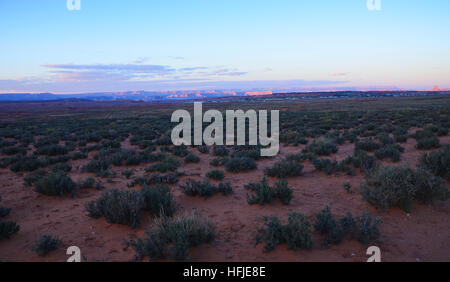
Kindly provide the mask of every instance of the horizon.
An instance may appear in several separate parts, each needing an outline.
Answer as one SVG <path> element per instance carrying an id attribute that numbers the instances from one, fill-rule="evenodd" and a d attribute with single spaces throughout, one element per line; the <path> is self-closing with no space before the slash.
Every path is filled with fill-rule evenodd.
<path id="1" fill-rule="evenodd" d="M 450 39 L 448 35 L 450 20 L 447 15 L 450 5 L 449 1 L 395 1 L 381 0 L 381 10 L 368 9 L 367 0 L 335 1 L 217 1 L 139 1 L 104 1 L 80 0 L 81 10 L 68 9 L 67 0 L 37 1 L 28 0 L 4 1 L 0 3 L 1 28 L 0 33 L 5 40 L 0 47 L 0 93 L 40 93 L 69 94 L 144 91 L 150 92 L 227 90 L 231 89 L 305 91 L 347 91 L 351 89 L 380 90 L 429 90 L 436 86 L 442 89 L 450 89 Z"/>

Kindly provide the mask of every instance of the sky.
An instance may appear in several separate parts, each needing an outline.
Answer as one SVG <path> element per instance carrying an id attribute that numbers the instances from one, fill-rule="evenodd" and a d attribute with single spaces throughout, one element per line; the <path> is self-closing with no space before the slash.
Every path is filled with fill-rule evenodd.
<path id="1" fill-rule="evenodd" d="M 380 0 L 380 9 L 376 9 L 375 0 L 369 8 L 366 0 L 160 0 L 80 0 L 80 10 L 68 9 L 67 0 L 0 0 L 0 92 L 33 92 L 74 93 L 115 91 L 262 88 L 311 89 L 374 88 L 429 89 L 436 85 L 442 88 L 450 88 L 450 0 Z"/>

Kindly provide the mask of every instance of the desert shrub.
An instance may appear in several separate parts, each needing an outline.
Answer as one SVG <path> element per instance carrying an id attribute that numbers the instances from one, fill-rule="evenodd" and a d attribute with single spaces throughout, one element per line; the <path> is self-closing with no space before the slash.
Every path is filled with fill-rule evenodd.
<path id="1" fill-rule="evenodd" d="M 337 152 L 338 148 L 336 144 L 330 140 L 326 139 L 322 139 L 318 140 L 314 140 L 314 142 L 307 146 L 304 152 L 310 152 L 315 154 L 319 156 L 327 156 Z"/>
<path id="2" fill-rule="evenodd" d="M 166 257 L 165 250 L 167 244 L 171 244 L 168 249 L 169 257 L 178 260 L 187 260 L 189 257 L 189 248 L 205 243 L 211 242 L 215 237 L 215 229 L 213 224 L 208 219 L 202 218 L 198 215 L 194 213 L 170 218 L 164 215 L 157 219 L 151 231 L 146 234 L 146 238 L 136 240 L 132 240 L 126 243 L 136 250 L 138 260 L 147 256 L 153 259 Z"/>
<path id="3" fill-rule="evenodd" d="M 217 180 L 219 180 L 219 181 L 224 179 L 225 177 L 225 173 L 223 171 L 219 170 L 213 170 L 209 171 L 206 175 L 206 177 Z"/>
<path id="4" fill-rule="evenodd" d="M 267 175 L 273 177 L 283 178 L 299 176 L 303 173 L 302 172 L 304 166 L 303 165 L 293 161 L 283 160 L 284 161 L 279 161 L 274 164 L 272 168 L 266 168 L 265 173 Z"/>
<path id="5" fill-rule="evenodd" d="M 356 224 L 357 231 L 356 235 L 356 239 L 360 242 L 364 244 L 368 244 L 369 242 L 377 240 L 379 238 L 380 234 L 378 227 L 381 222 L 378 218 L 373 219 L 369 213 L 365 212 L 362 216 L 356 218 Z"/>
<path id="6" fill-rule="evenodd" d="M 203 182 L 191 180 L 189 180 L 184 184 L 186 185 L 181 185 L 180 187 L 186 195 L 192 196 L 196 196 L 199 195 L 203 197 L 208 197 L 214 195 L 217 191 L 217 187 L 213 185 L 207 181 Z"/>
<path id="7" fill-rule="evenodd" d="M 173 157 L 169 156 L 166 156 L 163 160 L 157 163 L 150 166 L 151 167 L 146 168 L 146 171 L 149 172 L 157 171 L 163 173 L 170 171 L 176 171 L 180 165 L 179 161 Z"/>
<path id="8" fill-rule="evenodd" d="M 262 178 L 264 179 L 261 182 L 257 183 L 251 183 L 244 186 L 245 188 L 246 189 L 254 192 L 254 194 L 250 196 L 247 192 L 247 201 L 249 205 L 257 204 L 264 205 L 264 204 L 272 202 L 273 199 L 275 195 L 275 193 L 272 188 L 271 188 L 267 182 L 266 178 Z"/>
<path id="9" fill-rule="evenodd" d="M 407 140 L 407 135 L 394 135 L 394 141 L 398 143 L 405 143 Z"/>
<path id="10" fill-rule="evenodd" d="M 344 189 L 347 193 L 351 193 L 351 184 L 348 182 L 347 182 L 343 184 Z"/>
<path id="11" fill-rule="evenodd" d="M 209 146 L 203 145 L 201 146 L 197 146 L 197 149 L 200 153 L 205 154 L 209 154 L 210 149 Z"/>
<path id="12" fill-rule="evenodd" d="M 393 138 L 392 138 L 385 132 L 378 134 L 377 137 L 378 139 L 384 146 L 389 144 L 393 144 L 394 142 Z"/>
<path id="13" fill-rule="evenodd" d="M 93 218 L 105 217 L 108 222 L 115 224 L 119 224 L 128 225 L 134 228 L 139 225 L 139 217 L 140 211 L 144 205 L 144 201 L 142 195 L 136 191 L 122 191 L 114 188 L 113 190 L 105 191 L 97 200 L 89 202 L 86 206 L 86 210 L 88 211 L 88 215 Z"/>
<path id="14" fill-rule="evenodd" d="M 103 171 L 108 170 L 110 166 L 109 162 L 108 162 L 104 160 L 91 160 L 87 165 L 83 167 L 83 170 L 87 172 L 94 173 L 99 173 Z"/>
<path id="15" fill-rule="evenodd" d="M 234 172 L 234 173 L 246 171 L 253 170 L 257 168 L 256 162 L 251 158 L 247 157 L 242 157 L 238 158 L 234 157 L 236 158 L 231 158 L 226 162 L 225 167 L 228 172 Z"/>
<path id="16" fill-rule="evenodd" d="M 446 127 L 439 127 L 436 133 L 437 136 L 447 136 L 449 131 L 450 130 Z"/>
<path id="17" fill-rule="evenodd" d="M 394 144 L 390 144 L 376 151 L 374 155 L 375 155 L 376 158 L 381 160 L 386 158 L 390 158 L 393 162 L 397 162 L 400 160 L 400 156 L 401 148 L 399 151 L 399 146 L 393 145 Z"/>
<path id="18" fill-rule="evenodd" d="M 12 235 L 16 233 L 20 230 L 20 226 L 15 223 L 16 222 L 7 221 L 5 222 L 0 222 L 0 241 L 4 239 L 9 239 Z"/>
<path id="19" fill-rule="evenodd" d="M 66 194 L 70 194 L 74 195 L 77 189 L 77 186 L 72 180 L 66 173 L 61 171 L 52 172 L 43 178 L 34 183 L 34 187 L 35 187 L 34 191 L 38 193 L 50 196 L 62 196 Z"/>
<path id="20" fill-rule="evenodd" d="M 121 172 L 122 175 L 127 179 L 128 179 L 133 175 L 135 171 L 132 169 L 126 169 L 126 170 Z"/>
<path id="21" fill-rule="evenodd" d="M 70 157 L 72 160 L 87 159 L 88 157 L 88 155 L 84 153 L 80 152 L 75 152 L 73 153 L 72 153 Z"/>
<path id="22" fill-rule="evenodd" d="M 55 236 L 49 234 L 45 234 L 41 236 L 35 241 L 35 244 L 33 250 L 40 256 L 44 256 L 48 254 L 50 252 L 54 250 L 58 249 L 61 243 L 61 240 Z"/>
<path id="23" fill-rule="evenodd" d="M 231 184 L 227 182 L 228 183 L 219 183 L 218 186 L 218 191 L 222 193 L 224 195 L 228 195 L 232 193 L 233 191 Z"/>
<path id="24" fill-rule="evenodd" d="M 330 210 L 329 206 L 327 206 L 317 214 L 316 213 L 314 226 L 315 230 L 322 234 L 325 234 L 331 231 L 332 228 L 337 224 L 335 219 Z"/>
<path id="25" fill-rule="evenodd" d="M 11 208 L 1 207 L 0 205 L 0 218 L 5 217 L 10 214 Z"/>
<path id="26" fill-rule="evenodd" d="M 257 236 L 257 243 L 262 241 L 265 243 L 264 250 L 266 252 L 270 252 L 279 244 L 287 243 L 290 249 L 294 250 L 303 249 L 311 249 L 313 244 L 312 241 L 312 234 L 311 225 L 307 219 L 307 217 L 299 213 L 289 213 L 288 223 L 285 225 L 281 224 L 278 218 L 274 217 L 266 218 L 265 222 L 262 228 L 258 229 L 259 233 Z"/>
<path id="27" fill-rule="evenodd" d="M 159 215 L 162 213 L 167 216 L 173 216 L 176 210 L 176 205 L 173 199 L 173 196 L 168 186 L 162 185 L 157 185 L 154 187 L 145 186 L 142 187 L 141 193 L 143 197 L 144 205 L 143 209 L 150 212 L 155 215 Z"/>
<path id="28" fill-rule="evenodd" d="M 280 199 L 283 204 L 285 205 L 289 205 L 290 201 L 292 200 L 293 194 L 293 190 L 288 186 L 288 182 L 284 179 L 275 183 L 274 189 L 275 191 L 275 196 Z"/>
<path id="29" fill-rule="evenodd" d="M 228 156 L 229 152 L 229 150 L 224 146 L 214 146 L 213 149 L 213 155 L 216 156 L 222 157 L 227 156 Z"/>
<path id="30" fill-rule="evenodd" d="M 355 144 L 355 149 L 360 150 L 371 152 L 372 152 L 379 149 L 381 146 L 380 144 L 371 139 L 362 139 L 364 140 L 357 141 Z"/>
<path id="31" fill-rule="evenodd" d="M 445 181 L 441 178 L 425 170 L 419 168 L 415 173 L 415 184 L 417 189 L 414 196 L 414 199 L 423 204 L 428 204 L 432 203 L 436 200 L 446 200 L 450 197 L 450 192 L 446 185 Z"/>
<path id="32" fill-rule="evenodd" d="M 132 182 L 127 186 L 132 187 L 133 187 L 138 184 L 142 185 L 167 184 L 174 184 L 178 182 L 177 175 L 176 173 L 170 173 L 163 175 L 157 173 L 155 174 L 154 174 L 149 177 L 138 177 Z"/>
<path id="33" fill-rule="evenodd" d="M 410 211 L 415 193 L 417 189 L 415 185 L 414 175 L 414 171 L 406 167 L 381 167 L 371 173 L 366 175 L 366 182 L 361 184 L 361 193 L 364 200 L 379 208 L 386 209 L 393 207 L 399 207 L 406 211 Z"/>
<path id="34" fill-rule="evenodd" d="M 420 150 L 427 150 L 440 147 L 440 142 L 438 138 L 436 137 L 428 137 L 430 138 L 426 138 L 418 139 L 417 142 L 416 148 Z"/>
<path id="35" fill-rule="evenodd" d="M 96 183 L 94 178 L 90 177 L 86 179 L 78 184 L 78 188 L 83 189 L 85 189 L 94 188 L 94 187 Z"/>
<path id="36" fill-rule="evenodd" d="M 337 172 L 339 168 L 339 164 L 337 161 L 328 159 L 317 159 L 313 161 L 313 164 L 316 169 L 324 172 L 329 175 L 330 175 Z"/>
<path id="37" fill-rule="evenodd" d="M 7 208 L 3 207 L 0 206 L 0 218 L 5 217 L 10 214 L 11 208 Z M 1 196 L 0 198 L 0 202 L 2 200 Z"/>
<path id="38" fill-rule="evenodd" d="M 71 171 L 72 167 L 71 165 L 64 163 L 56 163 L 50 167 L 51 171 L 55 172 L 59 171 L 66 172 L 66 173 Z"/>
<path id="39" fill-rule="evenodd" d="M 296 154 L 290 154 L 286 156 L 286 160 L 289 161 L 301 162 L 309 160 L 309 161 L 313 161 L 317 159 L 317 157 L 315 154 L 311 153 L 298 153 Z"/>
<path id="40" fill-rule="evenodd" d="M 215 158 L 210 161 L 210 165 L 216 167 L 223 166 L 230 160 L 227 158 Z"/>
<path id="41" fill-rule="evenodd" d="M 450 146 L 448 145 L 442 148 L 441 150 L 432 152 L 428 154 L 423 154 L 419 160 L 418 167 L 429 171 L 435 175 L 446 179 L 450 179 Z"/>
<path id="42" fill-rule="evenodd" d="M 38 168 L 46 166 L 47 164 L 46 162 L 40 159 L 35 156 L 28 156 L 20 159 L 18 161 L 11 165 L 10 169 L 14 172 L 29 172 L 37 170 Z"/>
<path id="43" fill-rule="evenodd" d="M 180 157 L 186 157 L 189 153 L 189 152 L 186 145 L 182 144 L 181 146 L 174 146 L 173 151 L 172 150 L 173 155 Z"/>
<path id="44" fill-rule="evenodd" d="M 185 159 L 185 163 L 198 163 L 200 162 L 200 158 L 197 156 L 191 153 L 190 153 L 186 155 Z"/>
<path id="45" fill-rule="evenodd" d="M 26 149 L 22 147 L 16 147 L 12 146 L 10 147 L 6 147 L 1 149 L 1 153 L 5 155 L 15 155 L 20 153 L 21 154 L 26 154 Z"/>
<path id="46" fill-rule="evenodd" d="M 275 198 L 279 198 L 284 205 L 288 205 L 292 199 L 293 191 L 288 185 L 287 181 L 283 179 L 275 183 L 274 187 L 270 187 L 268 183 L 265 176 L 260 182 L 256 183 L 249 183 L 243 187 L 248 190 L 253 192 L 252 196 L 247 193 L 247 201 L 249 205 L 258 204 L 263 205 L 271 202 Z"/>
<path id="47" fill-rule="evenodd" d="M 364 172 L 366 173 L 370 171 L 378 166 L 378 164 L 376 160 L 373 156 L 368 155 L 366 152 L 362 151 L 355 151 L 353 156 L 350 157 L 344 160 L 343 163 L 351 163 L 354 167 L 359 168 Z"/>
<path id="48" fill-rule="evenodd" d="M 63 155 L 67 154 L 69 150 L 65 147 L 60 145 L 48 145 L 46 146 L 45 146 L 37 148 L 36 153 L 36 154 L 40 155 L 55 156 L 59 155 Z"/>
<path id="49" fill-rule="evenodd" d="M 381 167 L 366 176 L 366 182 L 361 184 L 361 192 L 363 199 L 378 208 L 387 209 L 394 207 L 399 207 L 407 212 L 410 211 L 414 199 L 424 203 L 429 203 L 435 200 L 445 200 L 448 196 L 448 190 L 441 179 L 435 176 L 430 173 L 420 169 L 416 171 L 406 167 Z"/>
<path id="50" fill-rule="evenodd" d="M 235 151 L 231 154 L 231 158 L 250 158 L 256 160 L 262 159 L 261 158 L 261 150 L 260 146 L 237 146 L 236 144 L 235 149 Z"/>
<path id="51" fill-rule="evenodd" d="M 34 171 L 27 174 L 24 178 L 24 184 L 29 187 L 33 185 L 39 180 L 46 176 L 47 175 L 47 171 L 43 169 L 39 169 L 39 170 Z"/>
<path id="52" fill-rule="evenodd" d="M 145 160 L 149 161 L 150 162 L 158 162 L 163 160 L 167 158 L 168 156 L 167 154 L 162 152 L 157 152 L 159 153 L 151 153 L 147 155 L 146 154 Z"/>

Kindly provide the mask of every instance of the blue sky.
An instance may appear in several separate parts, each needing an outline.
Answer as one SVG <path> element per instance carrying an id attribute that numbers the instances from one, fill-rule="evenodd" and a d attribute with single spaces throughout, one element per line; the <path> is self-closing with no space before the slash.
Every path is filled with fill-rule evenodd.
<path id="1" fill-rule="evenodd" d="M 376 87 L 383 88 L 426 89 L 438 85 L 442 88 L 450 88 L 450 0 L 381 0 L 381 11 L 372 11 L 367 8 L 366 0 L 312 0 L 308 1 L 294 0 L 138 0 L 81 0 L 81 11 L 68 11 L 65 0 L 0 0 L 0 92 L 47 92 L 64 93 L 139 90 L 159 90 L 270 87 L 329 89 L 341 87 Z"/>

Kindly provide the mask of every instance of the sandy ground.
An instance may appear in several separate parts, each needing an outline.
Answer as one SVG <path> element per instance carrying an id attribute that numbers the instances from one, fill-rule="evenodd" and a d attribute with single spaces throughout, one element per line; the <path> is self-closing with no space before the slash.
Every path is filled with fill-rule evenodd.
<path id="1" fill-rule="evenodd" d="M 289 206 L 283 206 L 279 200 L 265 206 L 247 205 L 244 185 L 262 180 L 264 168 L 270 166 L 277 160 L 290 153 L 300 152 L 303 147 L 281 147 L 280 154 L 277 158 L 258 161 L 258 170 L 246 173 L 226 174 L 225 181 L 232 183 L 234 194 L 227 196 L 219 194 L 207 199 L 185 196 L 178 187 L 188 179 L 204 179 L 206 172 L 213 169 L 208 162 L 214 157 L 194 152 L 201 157 L 201 163 L 184 165 L 179 170 L 184 171 L 189 175 L 198 173 L 202 176 L 186 176 L 179 178 L 179 183 L 171 186 L 174 195 L 181 208 L 180 212 L 195 210 L 210 218 L 216 224 L 217 238 L 211 243 L 190 249 L 191 261 L 255 261 L 259 262 L 278 261 L 365 261 L 367 247 L 355 241 L 345 241 L 339 245 L 325 249 L 321 247 L 319 234 L 314 235 L 314 248 L 310 251 L 290 251 L 283 245 L 268 253 L 263 253 L 263 244 L 255 245 L 255 236 L 262 225 L 264 216 L 275 215 L 286 221 L 288 213 L 296 211 L 307 214 L 310 218 L 328 204 L 335 215 L 342 216 L 349 212 L 356 216 L 367 210 L 382 220 L 380 230 L 382 234 L 379 245 L 383 261 L 450 261 L 450 201 L 438 202 L 431 206 L 415 204 L 410 215 L 396 208 L 386 211 L 378 211 L 362 200 L 359 190 L 363 177 L 359 171 L 352 177 L 343 174 L 338 176 L 328 176 L 321 172 L 315 171 L 311 163 L 305 161 L 304 176 L 289 178 L 289 186 L 294 189 L 293 200 Z M 124 242 L 131 233 L 141 236 L 152 224 L 154 218 L 144 213 L 140 227 L 136 229 L 125 226 L 106 223 L 105 219 L 93 219 L 88 217 L 84 207 L 86 203 L 99 197 L 102 192 L 93 189 L 83 190 L 75 197 L 48 197 L 33 192 L 33 187 L 24 187 L 22 178 L 13 173 L 8 169 L 0 169 L 0 194 L 3 199 L 0 205 L 12 208 L 11 214 L 4 219 L 16 221 L 22 229 L 10 239 L 0 241 L 0 261 L 63 261 L 67 259 L 66 248 L 73 245 L 80 247 L 84 259 L 88 261 L 127 261 L 133 259 L 135 254 L 133 249 L 125 247 Z M 34 242 L 43 233 L 51 233 L 62 239 L 64 246 L 44 257 L 38 257 L 32 250 Z M 415 139 L 408 139 L 407 143 L 402 145 L 406 150 L 400 163 L 406 163 L 413 167 L 423 152 L 415 149 Z M 119 173 L 126 168 L 113 167 L 117 174 L 112 184 L 102 180 L 107 189 L 115 188 L 128 189 L 126 184 L 132 181 L 127 180 Z M 74 167 L 69 174 L 75 182 L 94 175 L 80 172 L 85 160 L 71 162 Z M 330 157 L 340 160 L 353 153 L 353 144 L 347 143 L 339 147 L 339 152 Z M 134 167 L 137 176 L 145 174 L 145 165 Z M 353 193 L 349 194 L 342 187 L 347 180 L 351 183 Z M 443 137 L 440 144 L 450 144 L 450 137 Z M 133 147 L 125 140 L 122 147 L 127 148 Z M 384 165 L 393 165 L 385 160 Z M 272 184 L 277 179 L 268 179 Z"/>

